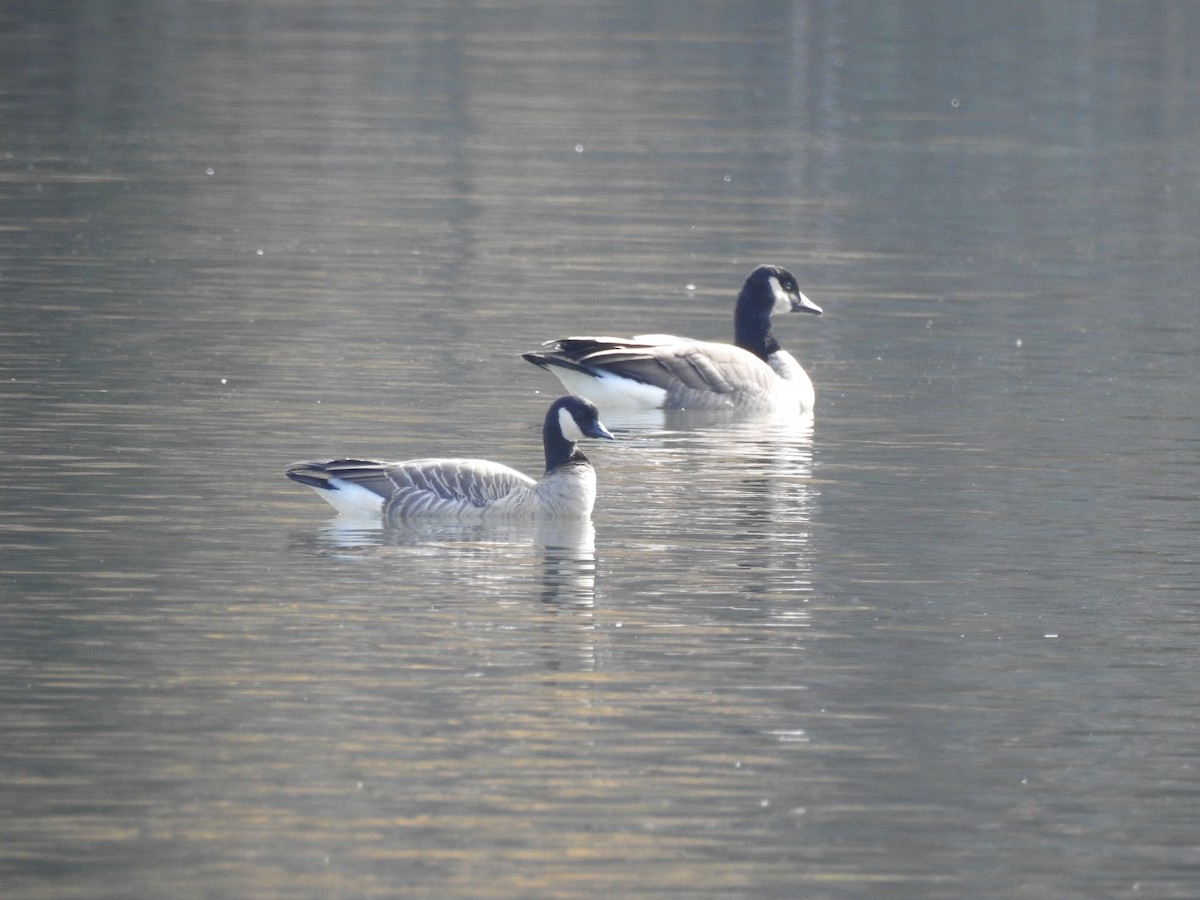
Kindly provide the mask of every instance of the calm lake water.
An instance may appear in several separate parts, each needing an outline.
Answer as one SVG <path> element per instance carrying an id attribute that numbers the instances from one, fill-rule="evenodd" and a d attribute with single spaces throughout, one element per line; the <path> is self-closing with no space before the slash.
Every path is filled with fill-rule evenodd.
<path id="1" fill-rule="evenodd" d="M 0 448 L 0 891 L 5 898 L 698 897 L 1194 897 L 1200 894 L 1200 46 L 1200 6 L 1182 2 L 791 2 L 661 3 L 234 3 L 10 2 L 0 8 Z M 775 331 L 814 377 L 818 405 L 811 421 L 608 417 L 618 441 L 587 446 L 601 485 L 593 521 L 573 526 L 344 528 L 319 499 L 281 476 L 290 461 L 328 456 L 480 455 L 538 472 L 541 417 L 559 385 L 518 355 L 560 334 L 664 331 L 729 340 L 733 295 L 757 262 L 788 266 L 826 315 L 780 317 Z"/>

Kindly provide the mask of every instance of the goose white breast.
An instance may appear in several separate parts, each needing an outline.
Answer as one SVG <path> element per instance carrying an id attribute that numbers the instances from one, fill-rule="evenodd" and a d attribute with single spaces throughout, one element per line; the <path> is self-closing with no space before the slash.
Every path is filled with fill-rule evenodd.
<path id="1" fill-rule="evenodd" d="M 599 419 L 597 408 L 584 398 L 569 396 L 557 399 L 548 410 L 542 427 L 546 469 L 539 481 L 499 463 L 471 458 L 426 458 L 395 462 L 355 459 L 339 459 L 298 463 L 286 469 L 286 476 L 313 489 L 342 514 L 356 516 L 383 516 L 390 519 L 429 518 L 472 520 L 503 518 L 588 518 L 595 501 L 596 481 L 592 465 L 576 444 L 585 437 L 614 439 Z"/>
<path id="2" fill-rule="evenodd" d="M 602 408 L 635 409 L 741 409 L 749 411 L 790 410 L 811 411 L 816 397 L 810 378 L 793 356 L 781 349 L 770 328 L 773 312 L 800 311 L 821 314 L 822 309 L 801 293 L 794 275 L 782 268 L 763 265 L 756 268 L 747 279 L 739 295 L 735 311 L 735 340 L 733 344 L 700 341 L 667 334 L 642 335 L 629 338 L 609 337 L 569 337 L 547 342 L 540 351 L 522 354 L 526 360 L 553 373 L 573 393 L 587 398 Z"/>

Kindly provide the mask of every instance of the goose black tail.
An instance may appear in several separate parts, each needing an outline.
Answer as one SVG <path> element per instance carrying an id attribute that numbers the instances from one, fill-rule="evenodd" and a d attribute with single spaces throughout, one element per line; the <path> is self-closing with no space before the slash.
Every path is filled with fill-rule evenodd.
<path id="1" fill-rule="evenodd" d="M 319 464 L 307 463 L 299 463 L 288 468 L 285 473 L 288 478 L 304 485 L 318 489 L 331 490 L 335 489 L 330 483 L 328 474 Z"/>
<path id="2" fill-rule="evenodd" d="M 541 368 L 549 369 L 555 366 L 595 377 L 595 370 L 569 360 L 533 352 L 521 354 L 523 359 Z"/>

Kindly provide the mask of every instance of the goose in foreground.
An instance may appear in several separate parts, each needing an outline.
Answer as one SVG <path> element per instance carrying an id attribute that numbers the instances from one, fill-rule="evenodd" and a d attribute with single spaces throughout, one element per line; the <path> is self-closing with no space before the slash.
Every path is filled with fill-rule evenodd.
<path id="1" fill-rule="evenodd" d="M 569 337 L 547 342 L 543 350 L 523 354 L 524 359 L 553 373 L 572 393 L 585 396 L 602 408 L 641 409 L 734 409 L 750 411 L 810 411 L 814 404 L 814 388 L 808 375 L 791 354 L 781 349 L 771 330 L 771 313 L 803 311 L 820 315 L 823 310 L 800 292 L 796 278 L 787 269 L 763 264 L 752 271 L 739 294 L 735 311 L 735 339 L 733 344 L 700 341 L 666 334 L 641 335 L 630 338 L 604 337 Z"/>
<path id="2" fill-rule="evenodd" d="M 613 435 L 601 424 L 596 406 L 581 397 L 566 396 L 553 401 L 544 419 L 543 434 L 546 467 L 544 475 L 537 481 L 507 466 L 486 460 L 458 458 L 426 458 L 395 462 L 348 459 L 297 463 L 286 470 L 287 477 L 312 488 L 342 514 L 382 516 L 391 519 L 431 518 L 475 521 L 500 518 L 589 518 L 595 501 L 596 482 L 594 469 L 575 443 L 586 437 L 613 440 Z"/>

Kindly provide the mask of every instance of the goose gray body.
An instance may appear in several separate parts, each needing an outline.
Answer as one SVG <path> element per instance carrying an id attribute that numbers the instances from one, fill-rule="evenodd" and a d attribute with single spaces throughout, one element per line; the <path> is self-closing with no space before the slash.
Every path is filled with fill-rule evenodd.
<path id="1" fill-rule="evenodd" d="M 749 275 L 739 295 L 735 311 L 735 342 L 731 344 L 696 340 L 665 334 L 618 337 L 569 337 L 547 342 L 540 351 L 523 354 L 524 359 L 553 373 L 572 393 L 584 396 L 602 408 L 735 409 L 750 411 L 811 411 L 816 397 L 810 378 L 793 356 L 781 349 L 770 328 L 773 312 L 802 311 L 820 314 L 822 310 L 801 293 L 794 275 L 776 266 L 759 266 Z"/>
<path id="2" fill-rule="evenodd" d="M 601 425 L 595 405 L 577 396 L 556 399 L 547 412 L 543 428 L 546 471 L 538 481 L 501 463 L 472 458 L 426 458 L 395 462 L 349 459 L 297 463 L 286 470 L 288 477 L 315 490 L 339 512 L 349 515 L 383 516 L 389 519 L 431 518 L 476 521 L 495 519 L 588 518 L 594 505 L 596 486 L 594 469 L 575 443 L 585 437 L 612 439 L 612 435 Z"/>

